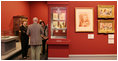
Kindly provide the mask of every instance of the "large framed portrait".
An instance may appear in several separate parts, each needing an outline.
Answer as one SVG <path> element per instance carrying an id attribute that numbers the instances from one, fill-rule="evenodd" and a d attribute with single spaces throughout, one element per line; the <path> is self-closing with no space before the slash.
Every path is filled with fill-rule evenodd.
<path id="1" fill-rule="evenodd" d="M 115 32 L 114 29 L 114 20 L 98 20 L 98 33 L 114 33 Z"/>
<path id="2" fill-rule="evenodd" d="M 98 18 L 114 18 L 114 5 L 98 5 Z"/>
<path id="3" fill-rule="evenodd" d="M 83 7 L 76 7 L 75 10 L 75 31 L 78 32 L 93 32 L 94 31 L 93 28 L 93 17 L 94 19 L 93 15 L 94 13 L 93 12 L 93 8 L 89 7 L 81 8 Z"/>

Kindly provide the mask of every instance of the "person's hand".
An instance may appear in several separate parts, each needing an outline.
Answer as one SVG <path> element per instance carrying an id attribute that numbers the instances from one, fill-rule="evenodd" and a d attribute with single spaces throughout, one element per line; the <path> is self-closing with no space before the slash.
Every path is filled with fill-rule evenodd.
<path id="1" fill-rule="evenodd" d="M 44 37 L 44 35 L 41 35 L 41 37 Z"/>
<path id="2" fill-rule="evenodd" d="M 26 32 L 24 31 L 23 31 L 24 33 Z"/>
<path id="3" fill-rule="evenodd" d="M 42 38 L 47 39 L 49 38 L 46 36 Z"/>

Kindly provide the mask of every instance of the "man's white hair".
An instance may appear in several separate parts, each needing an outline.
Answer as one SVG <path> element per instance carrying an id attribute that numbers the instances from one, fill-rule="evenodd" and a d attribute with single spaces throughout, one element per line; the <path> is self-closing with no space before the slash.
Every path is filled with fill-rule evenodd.
<path id="1" fill-rule="evenodd" d="M 33 22 L 38 22 L 38 18 L 36 17 L 34 17 L 33 20 Z"/>

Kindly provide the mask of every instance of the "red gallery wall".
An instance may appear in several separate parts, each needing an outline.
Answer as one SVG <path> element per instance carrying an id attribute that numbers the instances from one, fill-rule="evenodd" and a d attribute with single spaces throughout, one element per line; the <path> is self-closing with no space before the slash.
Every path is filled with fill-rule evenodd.
<path id="1" fill-rule="evenodd" d="M 13 29 L 13 16 L 22 15 L 23 15 L 29 18 L 30 17 L 29 8 L 29 2 L 19 1 L 1 1 L 1 31 L 5 31 L 3 30 L 8 31 L 12 31 Z"/>
<path id="2" fill-rule="evenodd" d="M 116 54 L 117 52 L 117 2 L 109 1 L 110 2 L 104 1 L 100 2 L 100 1 L 89 2 L 85 1 L 75 2 L 77 1 L 71 1 L 68 6 L 69 8 L 69 18 L 68 22 L 69 24 L 73 24 L 74 25 L 69 25 L 68 29 L 66 29 L 70 31 L 67 33 L 69 33 L 68 37 L 71 42 L 70 47 L 69 45 L 70 53 L 71 54 Z M 114 44 L 108 44 L 108 35 L 106 34 L 98 34 L 97 29 L 98 31 L 97 23 L 98 25 L 97 20 L 98 22 L 97 15 L 97 5 L 115 5 L 115 19 L 114 17 L 115 25 L 115 33 L 114 33 L 115 35 Z M 92 33 L 78 33 L 80 32 L 76 33 L 75 30 L 75 7 L 93 7 L 94 9 L 94 32 Z M 94 39 L 92 40 L 88 40 L 88 34 L 94 34 Z"/>
<path id="3" fill-rule="evenodd" d="M 30 21 L 31 19 L 30 23 L 33 23 L 32 19 L 34 18 L 32 17 L 38 17 L 39 20 L 43 20 L 47 25 L 48 21 L 48 7 L 47 2 L 43 1 L 33 1 L 35 2 L 30 2 L 30 16 L 31 14 Z"/>
<path id="4" fill-rule="evenodd" d="M 92 2 L 82 1 L 69 1 L 68 8 L 69 11 L 68 12 L 69 16 L 68 14 L 68 24 L 72 24 L 68 26 L 67 30 L 69 30 L 68 33 L 67 37 L 70 41 L 69 50 L 70 50 L 70 54 L 116 54 L 117 52 L 117 2 L 112 1 L 106 2 L 108 1 L 96 1 L 98 2 L 94 1 Z M 1 30 L 12 30 L 13 26 L 13 21 L 12 17 L 16 15 L 24 15 L 30 17 L 30 23 L 32 23 L 32 19 L 33 17 L 37 17 L 42 20 L 44 20 L 47 25 L 48 21 L 48 6 L 46 2 L 31 2 L 31 0 L 28 4 L 28 2 L 2 2 L 1 5 Z M 97 22 L 97 5 L 100 5 L 98 4 L 103 5 L 115 5 L 115 19 L 114 17 L 115 23 L 115 37 L 114 44 L 108 44 L 108 35 L 106 34 L 98 34 L 97 29 L 98 31 Z M 75 30 L 75 7 L 93 7 L 94 9 L 94 32 L 92 33 L 78 33 L 80 32 L 76 33 Z M 94 34 L 94 36 L 95 36 L 93 40 L 88 40 L 88 34 Z M 54 5 L 55 7 L 55 4 Z"/>
<path id="5" fill-rule="evenodd" d="M 70 51 L 69 54 L 116 54 L 117 52 L 117 2 L 115 1 L 71 1 L 67 2 L 68 4 L 67 3 L 67 10 L 70 12 L 67 12 L 68 16 L 67 18 L 68 20 L 67 19 L 68 24 L 67 29 L 68 30 L 67 33 L 68 33 L 67 35 L 67 39 L 70 40 L 69 51 Z M 108 34 L 98 34 L 98 28 L 97 23 L 98 25 L 97 21 L 98 21 L 97 17 L 98 19 L 97 14 L 97 6 L 99 5 L 114 5 L 115 7 L 115 18 L 113 19 L 115 22 L 115 33 L 114 44 L 108 44 Z M 86 33 L 88 32 L 75 32 L 75 7 L 90 7 L 94 8 L 94 32 L 88 33 L 90 32 Z M 55 6 L 53 7 L 58 6 L 62 3 L 64 5 L 66 5 L 64 2 L 60 2 L 58 3 L 60 4 L 55 4 L 59 2 L 57 2 L 47 2 L 53 4 L 50 6 Z M 88 34 L 94 34 L 94 39 L 92 40 L 88 39 Z"/>

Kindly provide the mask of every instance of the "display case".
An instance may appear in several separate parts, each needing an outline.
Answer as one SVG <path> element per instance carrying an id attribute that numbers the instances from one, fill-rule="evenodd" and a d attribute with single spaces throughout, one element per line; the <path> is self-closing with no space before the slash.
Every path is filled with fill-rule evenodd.
<path id="1" fill-rule="evenodd" d="M 51 39 L 66 39 L 67 33 L 67 20 L 66 17 L 67 19 L 66 11 L 66 7 L 51 7 Z"/>
<path id="2" fill-rule="evenodd" d="M 49 28 L 48 32 L 48 35 L 49 37 L 47 42 L 46 43 L 48 47 L 48 59 L 50 59 L 50 57 L 57 57 L 57 58 L 61 57 L 68 58 L 69 56 L 69 48 L 70 40 L 68 38 L 68 26 L 69 24 L 68 19 L 69 21 L 68 17 L 69 15 L 68 14 L 69 10 L 68 12 L 68 5 L 67 7 L 68 3 L 69 2 L 59 2 L 61 3 L 55 2 L 47 2 L 49 11 L 48 10 L 49 14 L 49 18 L 48 16 L 49 20 L 48 25 L 49 23 L 48 30 Z"/>

